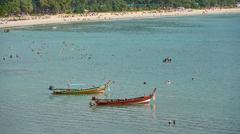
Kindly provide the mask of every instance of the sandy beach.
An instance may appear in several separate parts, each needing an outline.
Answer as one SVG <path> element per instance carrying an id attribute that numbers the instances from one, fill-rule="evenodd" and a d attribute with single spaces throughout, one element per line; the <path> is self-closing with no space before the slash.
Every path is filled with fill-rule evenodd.
<path id="1" fill-rule="evenodd" d="M 82 14 L 63 14 L 51 15 L 37 16 L 33 16 L 25 15 L 27 16 L 16 17 L 0 18 L 0 28 L 16 27 L 25 26 L 37 25 L 50 24 L 61 24 L 72 23 L 85 22 L 106 21 L 125 19 L 131 19 L 152 18 L 156 18 L 164 16 L 186 16 L 201 15 L 218 14 L 239 13 L 240 13 L 240 8 L 235 8 L 223 9 L 217 8 L 214 8 L 210 9 L 183 9 L 161 10 L 143 11 L 123 12 L 101 13 L 93 13 L 93 12 Z"/>

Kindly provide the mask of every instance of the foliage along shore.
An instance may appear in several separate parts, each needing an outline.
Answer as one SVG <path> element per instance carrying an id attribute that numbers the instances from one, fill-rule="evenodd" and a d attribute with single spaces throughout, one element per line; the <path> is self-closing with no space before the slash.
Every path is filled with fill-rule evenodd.
<path id="1" fill-rule="evenodd" d="M 107 21 L 115 20 L 128 19 L 133 19 L 154 18 L 158 18 L 164 16 L 190 16 L 214 14 L 225 14 L 240 13 L 240 8 L 224 8 L 197 9 L 185 9 L 179 8 L 181 9 L 161 10 L 142 11 L 120 12 L 109 12 L 101 13 L 91 12 L 79 14 L 73 13 L 75 14 L 67 14 L 45 15 L 41 15 L 33 16 L 27 15 L 19 17 L 14 16 L 3 18 L 0 19 L 0 28 L 4 28 L 17 27 L 35 25 L 56 24 L 78 23 L 82 22 L 86 22 Z M 53 27 L 53 30 L 57 28 Z"/>
<path id="2" fill-rule="evenodd" d="M 175 8 L 180 7 L 197 9 L 201 8 L 218 7 L 235 7 L 240 0 L 0 0 L 0 17 L 15 16 L 27 14 L 50 14 L 69 13 L 73 13 L 96 12 L 102 12 L 123 11 L 132 11 L 147 10 L 160 9 Z"/>

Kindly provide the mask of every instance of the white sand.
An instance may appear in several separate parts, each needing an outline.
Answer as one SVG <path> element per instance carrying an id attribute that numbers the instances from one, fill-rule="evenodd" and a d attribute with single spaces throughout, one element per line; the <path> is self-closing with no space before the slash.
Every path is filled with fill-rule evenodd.
<path id="1" fill-rule="evenodd" d="M 121 19 L 131 19 L 152 18 L 158 18 L 162 16 L 188 16 L 199 15 L 218 14 L 239 13 L 240 13 L 240 8 L 218 9 L 220 8 L 216 9 L 206 9 L 198 10 L 194 9 L 176 10 L 168 10 L 170 11 L 163 10 L 159 11 L 155 10 L 149 11 L 122 12 L 102 13 L 97 13 L 77 14 L 62 14 L 54 15 L 34 16 L 15 17 L 1 18 L 0 19 L 0 28 L 12 27 L 27 26 L 32 25 L 53 24 L 61 24 L 68 23 L 81 22 L 102 21 L 107 21 Z M 18 19 L 20 18 L 21 20 Z"/>

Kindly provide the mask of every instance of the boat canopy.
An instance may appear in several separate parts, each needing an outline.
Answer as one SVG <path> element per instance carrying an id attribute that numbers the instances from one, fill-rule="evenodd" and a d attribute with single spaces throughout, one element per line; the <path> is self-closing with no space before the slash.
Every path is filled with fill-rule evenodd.
<path id="1" fill-rule="evenodd" d="M 80 83 L 71 83 L 66 85 L 69 87 L 76 87 L 87 88 L 92 87 L 90 88 L 95 87 L 99 87 L 92 84 Z"/>

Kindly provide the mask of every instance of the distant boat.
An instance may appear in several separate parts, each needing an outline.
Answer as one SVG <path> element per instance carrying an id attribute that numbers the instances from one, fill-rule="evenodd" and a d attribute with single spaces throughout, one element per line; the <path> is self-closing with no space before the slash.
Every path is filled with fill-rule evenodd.
<path id="1" fill-rule="evenodd" d="M 91 105 L 89 106 L 117 106 L 128 105 L 141 104 L 145 104 L 150 102 L 152 98 L 155 99 L 156 88 L 154 88 L 154 89 L 150 95 L 145 95 L 141 97 L 134 98 L 124 99 L 97 99 L 96 97 L 92 97 L 92 98 L 89 104 Z"/>
<path id="2" fill-rule="evenodd" d="M 110 86 L 111 82 L 112 81 L 108 81 L 107 83 L 101 86 L 89 88 L 54 88 L 53 86 L 49 86 L 49 90 L 53 91 L 52 93 L 56 95 L 72 95 L 87 94 L 91 94 L 104 93 L 106 89 Z"/>

